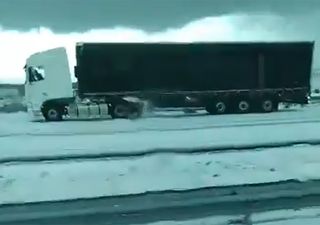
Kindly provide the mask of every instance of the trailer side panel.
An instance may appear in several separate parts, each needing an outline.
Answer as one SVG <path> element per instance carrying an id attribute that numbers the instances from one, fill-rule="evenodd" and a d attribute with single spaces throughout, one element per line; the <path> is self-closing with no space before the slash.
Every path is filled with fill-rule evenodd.
<path id="1" fill-rule="evenodd" d="M 190 44 L 172 43 L 85 43 L 81 46 L 77 46 L 77 61 L 76 74 L 78 78 L 80 94 L 136 91 L 140 92 L 147 91 L 200 91 L 246 89 L 310 87 L 310 79 L 313 49 L 313 42 L 299 42 L 295 43 L 194 43 Z"/>

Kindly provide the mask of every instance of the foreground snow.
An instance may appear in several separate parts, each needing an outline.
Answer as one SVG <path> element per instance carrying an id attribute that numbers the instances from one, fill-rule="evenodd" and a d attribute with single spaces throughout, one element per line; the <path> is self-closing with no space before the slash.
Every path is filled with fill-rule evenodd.
<path id="1" fill-rule="evenodd" d="M 150 191 L 173 190 L 181 190 L 213 186 L 220 186 L 272 182 L 293 179 L 303 181 L 313 179 L 319 179 L 320 156 L 318 147 L 298 147 L 271 149 L 266 149 L 262 151 L 252 151 L 204 154 L 161 154 L 145 157 L 111 159 L 62 162 L 49 162 L 22 164 L 1 164 L 0 169 L 1 173 L 0 184 L 0 203 L 27 202 L 69 199 L 139 193 Z"/>
<path id="2" fill-rule="evenodd" d="M 49 162 L 22 164 L 0 164 L 0 204 L 14 202 L 26 202 L 67 199 L 136 193 L 142 193 L 148 191 L 175 189 L 186 189 L 213 186 L 268 182 L 290 179 L 306 180 L 319 178 L 320 158 L 318 146 L 297 146 L 288 148 L 274 149 L 260 149 L 256 151 L 185 155 L 159 154 L 146 157 L 138 157 L 98 160 Z M 201 148 L 211 148 L 230 147 L 242 145 L 255 145 L 282 142 L 319 140 L 320 126 L 320 106 L 314 106 L 306 108 L 267 114 L 230 115 L 220 116 L 186 116 L 182 117 L 178 114 L 163 115 L 159 118 L 149 118 L 133 121 L 126 120 L 106 121 L 87 121 L 55 123 L 29 123 L 25 114 L 21 113 L 11 115 L 5 114 L 0 115 L 1 120 L 0 131 L 0 160 L 44 156 L 62 156 L 96 154 L 131 154 L 143 151 L 174 149 L 183 151 Z"/>
<path id="3" fill-rule="evenodd" d="M 260 224 L 267 225 L 320 225 L 320 207 L 314 207 L 312 208 L 306 208 L 298 210 L 281 210 L 259 213 L 251 214 L 248 218 L 244 217 L 247 215 L 229 216 L 222 216 L 208 217 L 199 219 L 195 219 L 186 221 L 164 221 L 160 222 L 150 223 L 147 225 L 217 225 L 240 224 L 249 224 L 256 225 Z M 247 220 L 247 222 L 243 221 Z"/>

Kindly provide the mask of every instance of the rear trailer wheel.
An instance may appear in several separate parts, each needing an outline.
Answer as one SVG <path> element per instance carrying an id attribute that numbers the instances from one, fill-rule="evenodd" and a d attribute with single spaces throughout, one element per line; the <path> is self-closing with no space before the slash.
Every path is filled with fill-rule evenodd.
<path id="1" fill-rule="evenodd" d="M 210 114 L 224 114 L 226 111 L 226 103 L 222 101 L 218 101 L 213 104 L 206 107 L 206 111 Z"/>
<path id="2" fill-rule="evenodd" d="M 238 102 L 237 107 L 238 111 L 241 113 L 245 113 L 249 112 L 250 108 L 250 104 L 249 101 L 245 100 L 242 100 Z"/>
<path id="3" fill-rule="evenodd" d="M 224 102 L 220 101 L 215 104 L 216 113 L 218 114 L 222 114 L 226 112 L 226 104 Z"/>
<path id="4" fill-rule="evenodd" d="M 262 112 L 268 112 L 266 113 L 270 112 L 277 111 L 279 106 L 279 102 L 275 100 L 270 98 L 270 100 L 268 97 L 267 99 L 263 99 L 261 102 L 261 107 L 260 107 Z"/>
<path id="5" fill-rule="evenodd" d="M 47 122 L 48 121 L 61 121 L 63 116 L 62 114 L 63 114 L 61 109 L 59 108 L 61 107 L 53 106 L 46 106 L 44 110 L 44 116 Z"/>
<path id="6" fill-rule="evenodd" d="M 274 105 L 273 101 L 269 99 L 266 99 L 262 101 L 261 104 L 261 108 L 263 112 L 272 112 L 274 109 Z"/>

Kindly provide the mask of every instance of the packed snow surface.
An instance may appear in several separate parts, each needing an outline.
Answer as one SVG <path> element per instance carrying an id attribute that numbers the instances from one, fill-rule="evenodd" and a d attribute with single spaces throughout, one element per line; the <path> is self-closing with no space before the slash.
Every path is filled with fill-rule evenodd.
<path id="1" fill-rule="evenodd" d="M 302 145 L 278 148 L 248 150 L 227 152 L 213 152 L 197 154 L 180 154 L 166 153 L 134 157 L 68 160 L 25 163 L 15 162 L 0 164 L 0 203 L 26 202 L 67 199 L 137 193 L 164 190 L 180 190 L 204 187 L 277 181 L 289 179 L 306 180 L 319 178 L 320 161 L 319 146 Z M 132 121 L 128 120 L 84 121 L 68 121 L 56 123 L 29 122 L 25 114 L 1 114 L 0 139 L 0 159 L 21 158 L 41 156 L 60 156 L 108 153 L 133 153 L 158 149 L 182 149 L 215 148 L 223 146 L 249 145 L 282 142 L 319 140 L 320 126 L 320 106 L 314 105 L 304 108 L 299 108 L 267 114 L 260 114 L 209 116 L 202 113 L 193 115 L 182 115 L 182 113 L 168 112 L 160 114 L 156 117 L 150 117 Z"/>
<path id="2" fill-rule="evenodd" d="M 150 223 L 147 225 L 218 225 L 241 224 L 264 225 L 320 225 L 320 207 L 314 207 L 312 208 L 306 208 L 298 210 L 279 210 L 267 212 L 259 213 L 255 213 L 246 218 L 245 215 L 225 216 L 205 217 L 207 218 L 196 219 L 185 221 L 166 221 Z M 244 220 L 247 219 L 247 221 Z"/>
<path id="3" fill-rule="evenodd" d="M 319 140 L 320 128 L 320 106 L 289 110 L 266 114 L 229 115 L 221 116 L 194 115 L 182 116 L 180 114 L 162 115 L 162 117 L 145 118 L 138 120 L 76 121 L 67 121 L 55 123 L 28 122 L 25 114 L 8 115 L 4 114 L 0 116 L 3 117 L 0 128 L 0 136 L 1 150 L 0 159 L 11 157 L 22 157 L 68 155 L 111 153 L 115 154 L 124 153 L 131 153 L 159 149 L 176 149 L 213 148 L 242 145 L 261 145 L 269 143 L 283 142 Z"/>
<path id="4" fill-rule="evenodd" d="M 318 147 L 302 147 L 267 149 L 260 151 L 251 151 L 220 153 L 184 154 L 160 154 L 143 157 L 93 160 L 84 160 L 57 162 L 28 163 L 18 164 L 5 164 L 0 166 L 0 203 L 54 200 L 84 198 L 103 196 L 143 193 L 149 191 L 182 190 L 207 187 L 283 181 L 283 180 L 294 179 L 302 181 L 320 178 L 320 156 Z"/>

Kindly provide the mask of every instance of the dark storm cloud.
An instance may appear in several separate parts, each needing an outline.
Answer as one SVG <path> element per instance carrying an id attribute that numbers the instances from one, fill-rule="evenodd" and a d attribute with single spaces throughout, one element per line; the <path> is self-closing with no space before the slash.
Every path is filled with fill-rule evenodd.
<path id="1" fill-rule="evenodd" d="M 0 26 L 10 29 L 27 30 L 31 28 L 42 26 L 48 27 L 57 32 L 84 31 L 89 29 L 100 28 L 108 28 L 116 26 L 128 26 L 152 31 L 164 29 L 168 27 L 177 27 L 196 19 L 208 16 L 214 16 L 228 13 L 245 12 L 271 12 L 282 15 L 291 15 L 307 13 L 320 8 L 320 0 L 0 0 Z"/>

